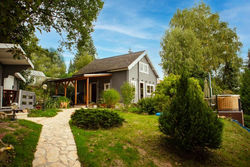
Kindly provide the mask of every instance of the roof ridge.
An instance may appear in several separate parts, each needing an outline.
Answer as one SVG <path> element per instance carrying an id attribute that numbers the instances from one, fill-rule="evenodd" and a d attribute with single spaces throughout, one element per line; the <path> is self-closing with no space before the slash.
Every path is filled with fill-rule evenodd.
<path id="1" fill-rule="evenodd" d="M 147 50 L 141 50 L 143 51 L 139 51 L 125 54 L 113 56 L 99 59 L 94 59 L 97 60 L 109 59 L 112 58 L 122 56 L 133 54 L 135 54 L 141 52 L 145 52 Z"/>

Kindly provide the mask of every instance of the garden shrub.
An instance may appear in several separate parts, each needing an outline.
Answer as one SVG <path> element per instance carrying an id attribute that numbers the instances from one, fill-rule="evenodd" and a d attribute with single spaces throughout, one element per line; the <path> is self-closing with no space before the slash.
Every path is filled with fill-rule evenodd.
<path id="1" fill-rule="evenodd" d="M 49 97 L 45 102 L 45 109 L 51 109 L 60 108 L 60 106 L 61 102 L 65 102 L 69 103 L 70 102 L 70 98 L 69 100 L 68 98 L 64 96 L 59 96 L 61 97 L 53 98 Z"/>
<path id="2" fill-rule="evenodd" d="M 116 106 L 114 105 L 119 102 L 120 98 L 120 94 L 114 89 L 110 89 L 105 91 L 104 91 L 102 95 L 103 101 L 107 106 L 108 108 Z"/>
<path id="3" fill-rule="evenodd" d="M 157 112 L 161 112 L 165 109 L 169 108 L 171 101 L 175 94 L 176 94 L 177 84 L 179 80 L 180 76 L 178 75 L 170 74 L 170 75 L 166 77 L 158 84 L 157 83 L 156 89 L 154 93 L 155 100 L 156 102 L 155 107 L 157 111 Z"/>
<path id="4" fill-rule="evenodd" d="M 44 106 L 46 108 L 44 109 L 48 109 L 59 108 L 60 107 L 60 103 L 59 105 L 57 98 L 53 98 L 49 97 L 45 102 Z"/>
<path id="5" fill-rule="evenodd" d="M 216 114 L 212 110 L 206 103 L 203 98 L 204 96 L 201 88 L 197 79 L 191 78 L 188 79 L 186 76 L 182 76 L 179 83 L 178 83 L 176 96 L 174 97 L 169 110 L 165 110 L 159 119 L 159 127 L 161 131 L 175 141 L 178 146 L 184 149 L 189 150 L 204 150 L 204 148 L 219 148 L 221 144 L 222 138 L 222 132 L 223 126 L 222 122 L 218 119 Z"/>
<path id="6" fill-rule="evenodd" d="M 120 90 L 121 88 L 121 94 L 123 101 L 124 104 L 127 108 L 128 106 L 128 104 L 129 106 L 134 98 L 135 94 L 135 90 L 134 86 L 133 86 L 127 82 L 126 82 L 121 86 Z"/>
<path id="7" fill-rule="evenodd" d="M 156 109 L 156 99 L 153 97 L 148 97 L 146 98 L 140 99 L 138 103 L 138 107 L 141 113 L 143 112 L 145 113 L 149 113 L 147 114 L 152 115 L 156 113 L 157 112 Z"/>
<path id="8" fill-rule="evenodd" d="M 70 101 L 70 99 L 64 96 L 61 96 L 57 98 L 57 100 L 60 104 L 60 102 L 65 102 L 69 103 Z"/>
<path id="9" fill-rule="evenodd" d="M 124 120 L 124 119 L 119 116 L 119 114 L 113 111 L 106 109 L 79 109 L 81 110 L 76 110 L 74 114 L 71 117 L 72 121 L 72 125 L 73 124 L 81 128 L 88 129 L 97 129 L 101 128 L 108 129 L 108 128 L 121 126 Z"/>
<path id="10" fill-rule="evenodd" d="M 244 114 L 244 125 L 249 128 L 250 128 L 250 115 L 248 115 Z"/>
<path id="11" fill-rule="evenodd" d="M 245 71 L 242 77 L 241 85 L 240 89 L 240 93 L 243 112 L 246 114 L 250 115 L 250 69 L 245 69 Z"/>

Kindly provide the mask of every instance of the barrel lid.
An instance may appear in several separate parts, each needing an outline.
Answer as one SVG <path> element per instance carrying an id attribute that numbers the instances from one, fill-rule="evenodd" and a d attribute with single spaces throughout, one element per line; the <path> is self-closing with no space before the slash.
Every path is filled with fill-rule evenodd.
<path id="1" fill-rule="evenodd" d="M 222 95 L 216 95 L 219 97 L 240 97 L 240 95 L 236 95 L 228 94 L 224 94 Z"/>

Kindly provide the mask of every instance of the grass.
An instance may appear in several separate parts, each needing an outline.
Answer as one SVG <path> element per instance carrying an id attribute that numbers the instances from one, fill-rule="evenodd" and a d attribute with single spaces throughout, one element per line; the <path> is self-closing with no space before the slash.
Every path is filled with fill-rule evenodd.
<path id="1" fill-rule="evenodd" d="M 61 111 L 57 109 L 50 109 L 42 110 L 38 110 L 34 109 L 36 110 L 31 110 L 28 115 L 28 117 L 53 117 L 57 115 L 57 112 Z"/>
<path id="2" fill-rule="evenodd" d="M 71 128 L 76 142 L 79 159 L 83 166 L 92 166 L 96 167 L 101 166 L 169 166 L 167 165 L 178 166 L 180 165 L 185 166 L 248 166 L 250 163 L 250 141 L 249 143 L 250 134 L 244 129 L 239 126 L 235 123 L 228 120 L 222 120 L 224 124 L 223 139 L 223 143 L 221 148 L 217 150 L 210 150 L 203 156 L 207 157 L 202 159 L 200 155 L 184 152 L 174 147 L 158 129 L 158 116 L 141 115 L 130 113 L 124 113 L 120 112 L 119 114 L 126 120 L 122 127 L 105 130 L 83 130 L 71 124 Z"/>
<path id="3" fill-rule="evenodd" d="M 42 130 L 42 125 L 37 124 L 30 121 L 24 120 L 19 120 L 15 121 L 6 121 L 0 122 L 0 126 L 1 126 L 0 130 L 2 137 L 3 135 L 2 141 L 3 141 L 8 144 L 10 144 L 14 146 L 14 150 L 2 153 L 0 157 L 0 166 L 7 166 L 14 167 L 18 166 L 23 167 L 27 167 L 32 166 L 32 162 L 34 158 L 34 153 L 36 150 L 36 146 L 38 142 L 40 136 L 41 128 Z"/>

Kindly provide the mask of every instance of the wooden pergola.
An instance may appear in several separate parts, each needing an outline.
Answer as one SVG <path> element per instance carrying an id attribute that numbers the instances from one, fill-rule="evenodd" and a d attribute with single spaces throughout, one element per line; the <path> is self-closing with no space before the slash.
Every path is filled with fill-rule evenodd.
<path id="1" fill-rule="evenodd" d="M 64 96 L 67 96 L 67 88 L 71 82 L 73 84 L 75 89 L 74 92 L 74 101 L 76 105 L 77 103 L 77 81 L 80 80 L 86 80 L 86 105 L 90 104 L 89 103 L 89 78 L 102 77 L 112 76 L 112 74 L 110 73 L 98 73 L 96 74 L 84 74 L 80 76 L 73 76 L 68 78 L 58 79 L 47 81 L 50 82 L 55 82 L 55 90 L 56 96 L 58 93 L 58 87 L 61 85 L 63 85 L 64 89 Z"/>

